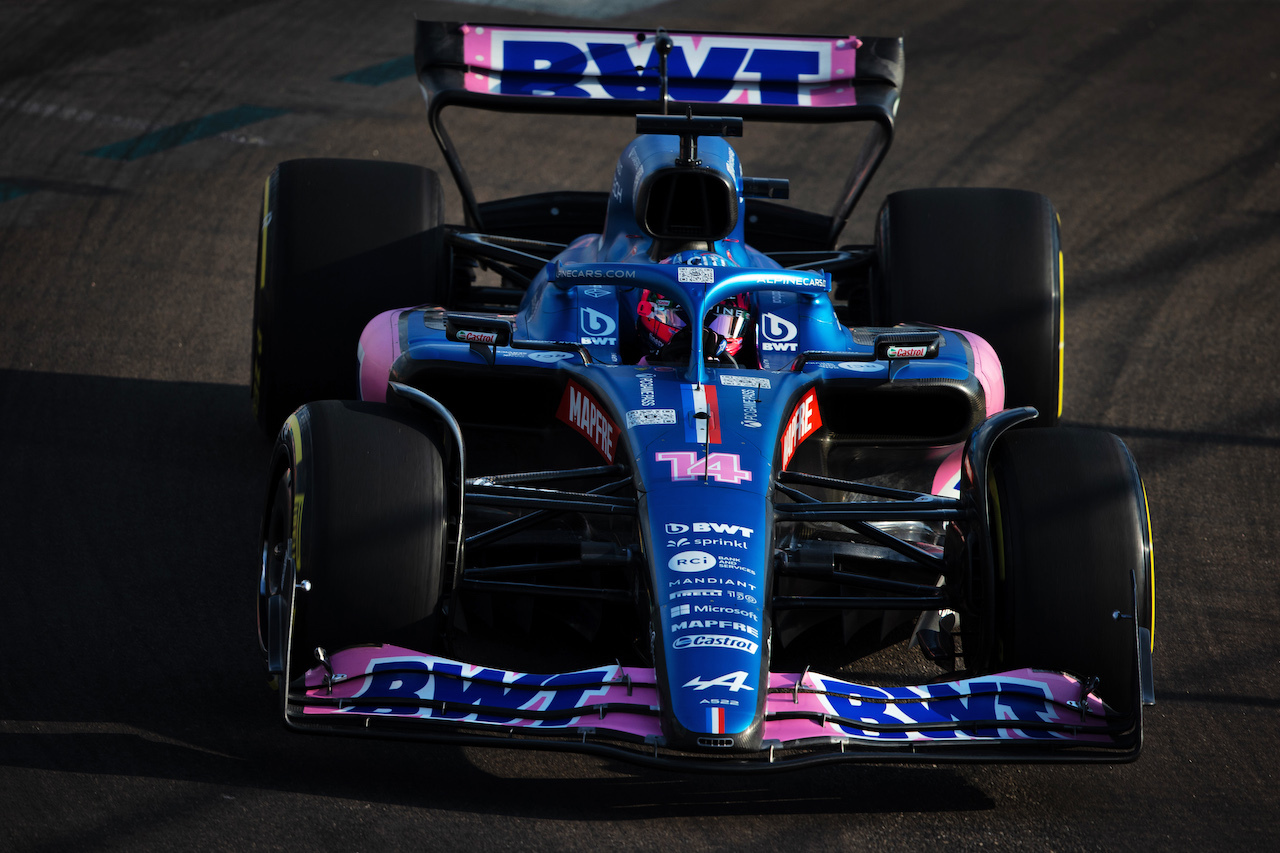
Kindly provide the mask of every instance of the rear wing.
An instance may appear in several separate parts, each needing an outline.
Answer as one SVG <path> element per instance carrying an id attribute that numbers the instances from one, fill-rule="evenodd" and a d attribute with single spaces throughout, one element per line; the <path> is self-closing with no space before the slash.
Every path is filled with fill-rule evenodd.
<path id="1" fill-rule="evenodd" d="M 483 229 L 479 207 L 455 149 L 440 121 L 440 112 L 449 105 L 528 113 L 627 115 L 661 112 L 657 32 L 598 28 L 559 28 L 417 21 L 414 64 L 428 107 L 430 125 L 464 200 L 470 225 Z M 831 216 L 831 245 L 889 147 L 903 74 L 902 39 L 843 36 L 785 36 L 746 34 L 670 32 L 672 47 L 667 59 L 670 112 L 683 113 L 689 104 L 698 115 L 738 116 L 762 121 L 818 123 L 868 121 L 874 124 Z"/>

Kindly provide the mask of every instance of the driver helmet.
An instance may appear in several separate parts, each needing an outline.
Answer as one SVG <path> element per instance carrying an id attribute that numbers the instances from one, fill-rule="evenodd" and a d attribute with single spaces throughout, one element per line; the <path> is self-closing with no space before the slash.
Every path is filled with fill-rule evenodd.
<path id="1" fill-rule="evenodd" d="M 686 331 L 688 324 L 685 309 L 654 290 L 643 290 L 637 308 L 637 326 L 642 345 L 649 358 L 667 361 L 687 358 L 691 342 L 691 331 Z M 752 318 L 747 294 L 740 294 L 716 304 L 707 314 L 704 325 L 704 353 L 706 358 L 732 361 L 742 348 L 746 330 Z M 678 252 L 659 263 L 717 266 L 738 266 L 731 259 L 719 254 L 700 251 Z"/>

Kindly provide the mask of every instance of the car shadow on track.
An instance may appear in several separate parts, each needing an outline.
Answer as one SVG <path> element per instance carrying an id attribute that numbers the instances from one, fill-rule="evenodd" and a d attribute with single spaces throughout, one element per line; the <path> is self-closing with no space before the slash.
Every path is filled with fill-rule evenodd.
<path id="1" fill-rule="evenodd" d="M 245 387 L 0 370 L 0 538 L 0 625 L 4 625 L 0 728 L 7 740 L 36 735 L 36 725 L 70 739 L 138 729 L 181 742 L 194 722 L 229 701 L 242 703 L 240 682 L 253 682 L 257 669 L 253 603 L 255 551 L 269 446 L 253 425 Z M 24 753 L 19 749 L 3 752 L 9 762 Z"/>
<path id="2" fill-rule="evenodd" d="M 233 791 L 270 790 L 403 807 L 427 807 L 450 812 L 573 821 L 634 820 L 674 817 L 850 813 L 979 811 L 994 808 L 994 800 L 961 771 L 950 767 L 846 766 L 758 776 L 685 775 L 609 763 L 578 755 L 492 750 L 294 735 L 275 724 L 268 709 L 258 702 L 253 714 L 236 714 L 244 727 L 230 727 L 227 720 L 210 719 L 211 710 L 196 712 L 187 722 L 188 733 L 204 747 L 145 730 L 126 734 L 111 724 L 30 722 L 16 732 L 13 720 L 0 725 L 0 766 L 114 776 L 133 776 L 202 783 Z M 498 772 L 476 766 L 474 752 L 487 753 L 479 763 Z"/>
<path id="3" fill-rule="evenodd" d="M 642 819 L 660 816 L 988 809 L 993 801 L 953 768 L 844 766 L 762 776 L 685 776 L 576 755 L 305 736 L 287 733 L 279 724 L 275 694 L 266 688 L 255 637 L 256 537 L 271 445 L 252 423 L 245 387 L 0 370 L 0 585 L 3 666 L 0 675 L 0 767 L 203 782 L 235 789 L 265 789 L 482 814 L 521 815 L 571 820 Z"/>

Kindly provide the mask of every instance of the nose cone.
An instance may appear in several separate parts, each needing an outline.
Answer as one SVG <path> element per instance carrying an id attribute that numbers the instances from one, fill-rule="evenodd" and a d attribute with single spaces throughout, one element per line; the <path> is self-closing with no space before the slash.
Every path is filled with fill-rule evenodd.
<path id="1" fill-rule="evenodd" d="M 666 732 L 673 745 L 685 748 L 758 749 L 768 670 L 768 627 L 765 600 L 771 555 L 764 497 L 749 491 L 719 487 L 712 480 L 650 491 L 646 503 L 653 544 L 653 577 L 656 596 L 655 647 Z"/>

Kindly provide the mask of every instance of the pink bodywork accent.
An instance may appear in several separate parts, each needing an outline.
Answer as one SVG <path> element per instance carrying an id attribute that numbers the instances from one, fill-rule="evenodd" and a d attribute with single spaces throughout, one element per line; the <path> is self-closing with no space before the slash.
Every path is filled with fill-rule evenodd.
<path id="1" fill-rule="evenodd" d="M 987 418 L 1004 409 L 1005 393 L 1002 369 L 999 357 L 989 343 L 975 333 L 957 329 L 949 329 L 964 338 L 970 345 L 974 359 L 974 371 L 984 391 Z"/>
<path id="2" fill-rule="evenodd" d="M 856 93 L 851 81 L 841 81 L 835 84 L 816 88 L 809 91 L 810 101 L 810 107 L 831 107 L 856 105 Z"/>
<path id="3" fill-rule="evenodd" d="M 387 383 L 392 366 L 401 353 L 398 325 L 401 308 L 376 315 L 366 326 L 360 337 L 359 350 L 361 355 L 360 370 L 360 394 L 363 401 L 386 402 Z"/>
<path id="4" fill-rule="evenodd" d="M 468 66 L 487 69 L 494 67 L 491 49 L 492 40 L 490 28 L 464 24 L 461 29 L 464 35 L 464 63 Z M 471 91 L 489 92 L 489 82 L 487 74 L 464 74 L 466 88 Z"/>
<path id="5" fill-rule="evenodd" d="M 952 451 L 944 460 L 935 474 L 931 490 L 932 494 L 947 497 L 959 497 L 958 484 L 964 448 L 961 446 Z"/>
<path id="6" fill-rule="evenodd" d="M 986 340 L 974 333 L 957 329 L 948 329 L 964 338 L 969 344 L 973 354 L 974 364 L 973 372 L 983 389 L 987 418 L 1004 409 L 1005 393 L 1001 363 L 994 350 Z M 963 457 L 963 447 L 958 447 L 946 457 L 935 474 L 931 490 L 934 495 L 957 497 L 959 473 Z"/>

